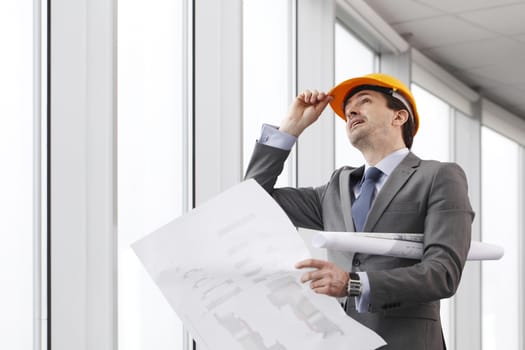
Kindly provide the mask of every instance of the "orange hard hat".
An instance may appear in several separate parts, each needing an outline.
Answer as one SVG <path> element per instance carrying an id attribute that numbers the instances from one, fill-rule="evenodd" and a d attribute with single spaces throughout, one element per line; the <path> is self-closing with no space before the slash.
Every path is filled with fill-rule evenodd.
<path id="1" fill-rule="evenodd" d="M 419 126 L 419 118 L 414 97 L 409 89 L 399 80 L 389 75 L 381 73 L 374 73 L 359 77 L 353 78 L 345 81 L 332 88 L 329 93 L 333 98 L 330 104 L 335 113 L 344 120 L 346 121 L 346 118 L 344 110 L 344 103 L 353 93 L 357 92 L 356 88 L 363 87 L 365 90 L 367 86 L 371 88 L 378 87 L 380 91 L 387 93 L 398 99 L 406 106 L 409 113 L 413 119 L 415 124 L 414 135 L 417 131 Z"/>

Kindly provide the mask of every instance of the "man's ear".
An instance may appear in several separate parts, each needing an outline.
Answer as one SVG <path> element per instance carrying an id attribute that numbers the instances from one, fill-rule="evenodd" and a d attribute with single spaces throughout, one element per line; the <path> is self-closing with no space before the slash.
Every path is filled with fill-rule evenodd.
<path id="1" fill-rule="evenodd" d="M 409 116 L 409 114 L 407 110 L 403 109 L 399 110 L 394 112 L 394 116 L 392 120 L 392 125 L 395 126 L 402 126 L 408 120 Z"/>

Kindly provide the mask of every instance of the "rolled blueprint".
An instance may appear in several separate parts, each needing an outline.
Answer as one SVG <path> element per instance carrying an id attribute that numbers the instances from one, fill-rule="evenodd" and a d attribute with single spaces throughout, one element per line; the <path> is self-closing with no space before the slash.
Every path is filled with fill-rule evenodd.
<path id="1" fill-rule="evenodd" d="M 423 254 L 423 234 L 385 233 L 365 233 L 335 232 L 317 231 L 312 240 L 312 245 L 317 248 L 328 248 L 330 249 L 378 255 L 382 255 L 413 259 L 421 259 Z M 498 260 L 503 256 L 504 252 L 503 247 L 492 244 L 476 241 L 472 241 L 467 260 Z"/>

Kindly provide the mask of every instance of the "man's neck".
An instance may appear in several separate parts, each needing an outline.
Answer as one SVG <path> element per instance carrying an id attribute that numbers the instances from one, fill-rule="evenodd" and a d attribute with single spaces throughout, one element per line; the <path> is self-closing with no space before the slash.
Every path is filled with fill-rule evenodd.
<path id="1" fill-rule="evenodd" d="M 398 150 L 407 147 L 403 144 L 397 144 L 389 147 L 367 147 L 366 149 L 360 150 L 362 153 L 366 161 L 370 166 L 374 166 L 383 159 L 394 152 Z"/>

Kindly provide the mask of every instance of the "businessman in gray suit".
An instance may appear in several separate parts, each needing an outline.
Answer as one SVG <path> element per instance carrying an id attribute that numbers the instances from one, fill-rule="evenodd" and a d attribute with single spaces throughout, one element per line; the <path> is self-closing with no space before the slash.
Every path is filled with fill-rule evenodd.
<path id="1" fill-rule="evenodd" d="M 424 251 L 422 259 L 418 260 L 328 250 L 328 261 L 310 259 L 296 263 L 296 268 L 308 268 L 301 278 L 316 292 L 345 299 L 345 308 L 348 315 L 377 332 L 388 344 L 381 349 L 445 349 L 440 319 L 439 305 L 440 299 L 452 296 L 458 287 L 470 245 L 473 214 L 468 198 L 466 176 L 457 164 L 422 160 L 409 151 L 420 122 L 413 95 L 405 85 L 395 78 L 384 74 L 377 73 L 347 80 L 326 93 L 306 90 L 295 99 L 278 129 L 264 124 L 261 137 L 256 144 L 245 178 L 253 178 L 268 191 L 284 210 L 296 226 L 318 230 L 334 231 L 424 233 Z M 367 164 L 357 168 L 346 166 L 334 171 L 328 183 L 316 188 L 273 188 L 294 143 L 301 133 L 318 119 L 328 103 L 346 123 L 346 131 L 351 144 L 363 154 Z"/>

